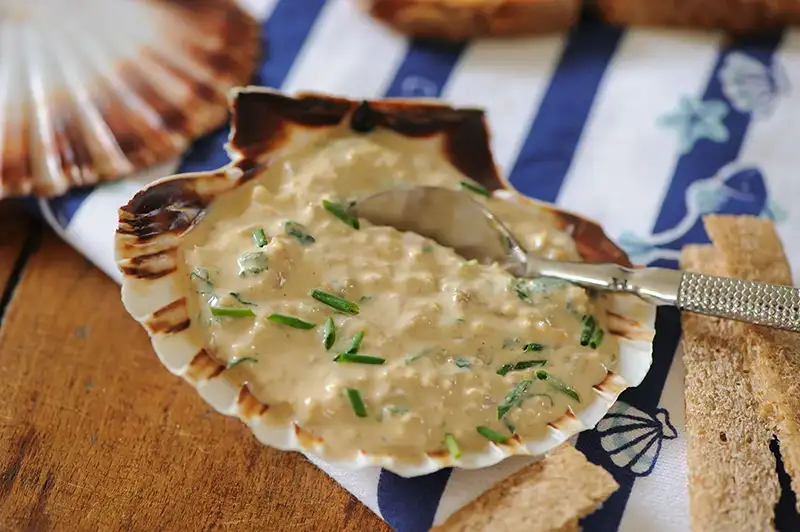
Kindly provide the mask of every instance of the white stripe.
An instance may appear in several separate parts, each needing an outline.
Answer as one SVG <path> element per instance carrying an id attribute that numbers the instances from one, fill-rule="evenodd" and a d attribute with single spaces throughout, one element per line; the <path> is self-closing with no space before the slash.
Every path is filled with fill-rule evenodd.
<path id="1" fill-rule="evenodd" d="M 378 516 L 383 519 L 379 509 L 377 494 L 381 470 L 379 467 L 371 467 L 360 470 L 355 470 L 338 467 L 333 466 L 312 455 L 305 455 L 308 459 L 351 493 Z"/>
<path id="2" fill-rule="evenodd" d="M 302 49 L 283 85 L 283 91 L 290 93 L 313 90 L 355 98 L 373 98 L 383 95 L 405 54 L 407 47 L 406 39 L 375 22 L 358 10 L 356 3 L 351 0 L 331 0 L 325 5 L 317 21 L 307 37 Z"/>
<path id="3" fill-rule="evenodd" d="M 800 240 L 797 235 L 800 224 L 800 211 L 795 200 L 800 197 L 800 181 L 797 177 L 800 166 L 800 152 L 797 139 L 800 138 L 800 31 L 787 31 L 781 46 L 775 55 L 776 60 L 789 79 L 789 92 L 778 100 L 775 111 L 765 120 L 754 119 L 751 123 L 742 148 L 739 159 L 741 165 L 754 165 L 762 171 L 768 188 L 768 196 L 787 211 L 788 217 L 777 226 L 790 262 L 792 264 L 795 282 L 800 282 Z"/>
<path id="4" fill-rule="evenodd" d="M 479 41 L 469 47 L 462 56 L 443 91 L 442 98 L 460 106 L 477 106 L 486 110 L 492 136 L 492 146 L 496 162 L 503 173 L 508 173 L 516 159 L 535 113 L 547 88 L 565 42 L 565 36 L 545 36 L 533 38 L 493 41 Z"/>
<path id="5" fill-rule="evenodd" d="M 599 221 L 612 238 L 617 238 L 625 229 L 639 235 L 648 235 L 659 212 L 678 158 L 678 136 L 675 130 L 658 127 L 658 118 L 673 111 L 682 96 L 701 96 L 717 58 L 719 39 L 718 35 L 646 30 L 629 30 L 624 36 L 601 85 L 568 174 L 557 201 L 561 206 Z"/>
<path id="6" fill-rule="evenodd" d="M 661 449 L 656 466 L 649 476 L 638 478 L 634 484 L 620 524 L 618 532 L 639 532 L 644 530 L 665 531 L 690 531 L 689 506 L 687 487 L 687 479 L 684 423 L 684 368 L 682 360 L 682 349 L 678 348 L 668 374 L 659 404 L 669 412 L 671 422 L 677 431 L 678 439 L 663 440 Z"/>
<path id="7" fill-rule="evenodd" d="M 271 14 L 279 0 L 238 0 L 239 4 L 256 18 L 259 20 L 266 20 Z"/>

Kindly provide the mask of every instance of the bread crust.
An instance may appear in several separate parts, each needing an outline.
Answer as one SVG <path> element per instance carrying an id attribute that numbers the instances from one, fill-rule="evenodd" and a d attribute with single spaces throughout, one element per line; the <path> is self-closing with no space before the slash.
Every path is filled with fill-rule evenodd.
<path id="1" fill-rule="evenodd" d="M 705 29 L 720 29 L 735 32 L 749 32 L 774 29 L 784 25 L 800 23 L 800 2 L 796 0 L 598 0 L 598 7 L 604 18 L 615 25 L 660 26 Z"/>
<path id="2" fill-rule="evenodd" d="M 760 410 L 749 372 L 753 354 L 746 348 L 741 325 L 732 321 L 685 313 L 682 317 L 682 342 L 685 371 L 685 419 L 687 442 L 687 466 L 691 524 L 692 530 L 725 532 L 731 530 L 774 530 L 774 508 L 780 496 L 780 488 L 775 470 L 775 460 L 769 447 L 773 432 L 773 422 Z M 681 255 L 681 267 L 686 270 L 713 275 L 726 275 L 728 271 L 720 251 L 709 245 L 698 246 L 693 245 L 683 248 Z"/>
<path id="3" fill-rule="evenodd" d="M 404 34 L 417 38 L 427 38 L 452 41 L 461 41 L 484 36 L 517 36 L 565 31 L 576 22 L 581 8 L 581 0 L 362 0 L 365 9 L 374 17 Z"/>
<path id="4" fill-rule="evenodd" d="M 592 512 L 619 487 L 611 475 L 602 468 L 591 463 L 575 448 L 565 443 L 539 460 L 525 467 L 497 484 L 449 517 L 443 524 L 433 528 L 431 532 L 503 532 L 528 531 L 551 532 L 574 532 L 580 530 L 578 520 Z"/>

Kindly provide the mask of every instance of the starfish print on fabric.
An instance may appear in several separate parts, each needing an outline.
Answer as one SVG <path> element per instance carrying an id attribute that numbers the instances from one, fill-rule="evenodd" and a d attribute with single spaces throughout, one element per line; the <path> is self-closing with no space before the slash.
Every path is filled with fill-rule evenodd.
<path id="1" fill-rule="evenodd" d="M 694 98 L 683 97 L 679 104 L 678 110 L 660 118 L 658 123 L 664 127 L 675 129 L 679 132 L 681 154 L 690 152 L 698 140 L 705 139 L 720 143 L 726 142 L 729 138 L 729 132 L 723 121 L 730 111 L 727 103 L 721 100 L 710 100 L 706 101 Z"/>

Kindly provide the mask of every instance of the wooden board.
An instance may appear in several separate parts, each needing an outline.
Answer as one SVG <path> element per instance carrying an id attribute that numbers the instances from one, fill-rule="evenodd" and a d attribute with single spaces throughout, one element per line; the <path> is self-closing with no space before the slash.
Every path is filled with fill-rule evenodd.
<path id="1" fill-rule="evenodd" d="M 301 455 L 276 451 L 260 445 L 238 421 L 213 413 L 189 386 L 167 372 L 157 361 L 144 331 L 124 312 L 116 285 L 50 232 L 16 214 L 0 218 L 0 283 L 6 287 L 16 264 L 22 275 L 8 305 L 0 336 L 0 529 L 27 531 L 56 530 L 172 530 L 389 531 L 389 527 Z M 19 260 L 27 243 L 27 261 Z M 38 250 L 29 252 L 38 239 Z"/>

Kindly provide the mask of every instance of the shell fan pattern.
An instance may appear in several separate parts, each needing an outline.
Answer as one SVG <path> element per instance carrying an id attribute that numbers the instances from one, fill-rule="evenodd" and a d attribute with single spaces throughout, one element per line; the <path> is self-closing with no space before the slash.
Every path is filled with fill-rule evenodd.
<path id="1" fill-rule="evenodd" d="M 79 6 L 64 0 L 0 0 L 0 187 L 0 198 L 25 195 L 48 197 L 63 194 L 71 188 L 116 179 L 134 171 L 178 156 L 192 140 L 223 124 L 227 117 L 227 91 L 250 80 L 260 52 L 260 29 L 258 23 L 233 0 L 84 0 Z"/>

